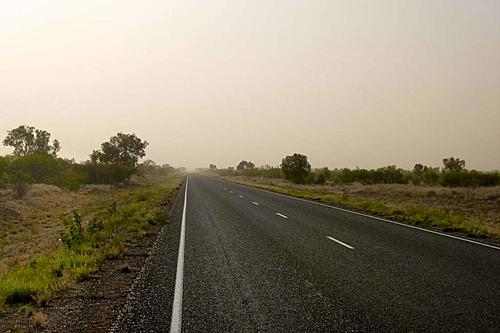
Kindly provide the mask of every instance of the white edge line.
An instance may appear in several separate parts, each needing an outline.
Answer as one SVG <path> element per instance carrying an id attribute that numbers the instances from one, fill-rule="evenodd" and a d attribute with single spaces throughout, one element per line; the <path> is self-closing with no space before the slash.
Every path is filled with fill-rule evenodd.
<path id="1" fill-rule="evenodd" d="M 272 194 L 305 202 L 316 205 L 323 206 L 328 208 L 342 211 L 357 215 L 366 217 L 389 223 L 396 224 L 401 226 L 418 230 L 454 239 L 494 249 L 500 250 L 500 247 L 476 241 L 460 237 L 439 232 L 436 231 L 398 222 L 370 215 L 330 205 L 308 200 L 278 193 L 263 189 L 252 187 L 237 183 L 233 183 L 239 185 L 258 190 Z"/>
<path id="2" fill-rule="evenodd" d="M 335 242 L 348 248 L 352 250 L 354 250 L 354 247 L 351 246 L 345 243 L 330 236 L 325 237 Z"/>
<path id="3" fill-rule="evenodd" d="M 274 213 L 277 215 L 283 218 L 288 219 L 288 217 L 280 213 Z"/>
<path id="4" fill-rule="evenodd" d="M 183 286 L 184 255 L 185 239 L 185 226 L 186 220 L 187 198 L 189 178 L 186 179 L 186 184 L 182 216 L 179 248 L 176 275 L 175 287 L 173 305 L 172 310 L 170 333 L 181 333 L 182 317 L 182 308 Z"/>

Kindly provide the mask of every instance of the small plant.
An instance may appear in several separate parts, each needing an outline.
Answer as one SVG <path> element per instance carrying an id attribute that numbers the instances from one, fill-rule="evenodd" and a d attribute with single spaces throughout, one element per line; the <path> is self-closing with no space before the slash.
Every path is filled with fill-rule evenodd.
<path id="1" fill-rule="evenodd" d="M 32 179 L 30 175 L 24 172 L 15 172 L 11 177 L 11 187 L 14 191 L 15 192 L 18 199 L 22 199 L 28 192 L 30 188 L 30 184 L 32 181 Z"/>
<path id="2" fill-rule="evenodd" d="M 108 213 L 110 217 L 114 216 L 117 212 L 117 205 L 116 201 L 113 201 L 111 205 L 108 209 Z"/>
<path id="3" fill-rule="evenodd" d="M 77 211 L 73 211 L 73 216 L 68 226 L 69 230 L 69 233 L 61 233 L 61 240 L 65 246 L 69 249 L 73 249 L 77 246 L 81 244 L 84 238 L 82 226 L 82 219 Z"/>
<path id="4" fill-rule="evenodd" d="M 47 315 L 41 312 L 35 312 L 32 317 L 32 323 L 35 328 L 44 328 L 48 321 Z"/>
<path id="5" fill-rule="evenodd" d="M 94 217 L 90 222 L 88 225 L 87 232 L 88 235 L 94 235 L 103 230 L 104 228 L 104 224 L 102 220 L 96 217 Z"/>

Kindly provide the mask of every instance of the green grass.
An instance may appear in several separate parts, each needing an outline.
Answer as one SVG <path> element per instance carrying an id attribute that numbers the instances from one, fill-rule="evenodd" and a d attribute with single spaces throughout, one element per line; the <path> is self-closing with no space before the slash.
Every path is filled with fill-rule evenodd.
<path id="1" fill-rule="evenodd" d="M 182 181 L 182 177 L 173 177 L 151 185 L 145 189 L 136 189 L 117 194 L 115 198 L 116 203 L 107 209 L 97 211 L 93 217 L 102 221 L 102 226 L 92 232 L 83 228 L 83 237 L 69 246 L 64 246 L 53 252 L 40 256 L 26 264 L 0 276 L 0 311 L 4 311 L 7 304 L 22 304 L 35 303 L 39 305 L 45 305 L 55 293 L 79 281 L 86 279 L 90 274 L 98 269 L 104 260 L 122 255 L 126 249 L 127 243 L 134 238 L 146 235 L 153 225 L 168 222 L 168 213 L 160 209 L 160 203 L 166 199 L 171 198 Z"/>
<path id="2" fill-rule="evenodd" d="M 406 206 L 402 206 L 375 201 L 350 197 L 344 195 L 326 194 L 321 194 L 303 190 L 272 185 L 268 185 L 242 181 L 225 178 L 228 180 L 237 183 L 282 194 L 310 200 L 319 201 L 329 204 L 340 206 L 367 213 L 376 216 L 407 223 L 418 226 L 427 227 L 446 232 L 458 232 L 474 238 L 485 238 L 500 239 L 499 233 L 492 233 L 483 226 L 460 215 L 450 214 L 444 210 L 436 209 L 413 205 Z"/>

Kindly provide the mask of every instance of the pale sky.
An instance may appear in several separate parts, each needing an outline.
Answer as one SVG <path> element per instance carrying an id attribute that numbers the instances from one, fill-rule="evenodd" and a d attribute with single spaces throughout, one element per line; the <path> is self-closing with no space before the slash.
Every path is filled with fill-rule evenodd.
<path id="1" fill-rule="evenodd" d="M 118 131 L 136 134 L 150 143 L 146 156 L 158 162 L 191 168 L 207 167 L 209 163 L 225 166 L 234 165 L 243 159 L 276 166 L 285 155 L 295 152 L 306 154 L 313 166 L 373 168 L 391 164 L 410 169 L 417 162 L 439 166 L 443 157 L 453 156 L 465 159 L 468 167 L 486 170 L 500 169 L 500 0 L 314 1 L 242 1 L 52 0 L 0 0 L 0 139 L 11 129 L 25 123 L 46 130 L 62 142 L 61 156 L 85 160 L 90 152 Z M 11 149 L 1 146 L 0 154 L 10 153 Z"/>

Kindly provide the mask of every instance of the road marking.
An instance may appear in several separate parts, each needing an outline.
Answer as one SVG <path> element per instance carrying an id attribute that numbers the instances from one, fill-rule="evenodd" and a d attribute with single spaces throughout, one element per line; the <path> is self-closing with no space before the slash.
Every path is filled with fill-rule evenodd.
<path id="1" fill-rule="evenodd" d="M 327 236 L 326 238 L 331 240 L 350 249 L 352 250 L 355 248 L 345 243 L 330 236 Z"/>
<path id="2" fill-rule="evenodd" d="M 243 198 L 243 196 L 241 195 L 239 195 L 239 198 Z"/>
<path id="3" fill-rule="evenodd" d="M 274 213 L 277 215 L 283 218 L 288 219 L 288 217 L 280 213 Z"/>
<path id="4" fill-rule="evenodd" d="M 182 315 L 182 308 L 183 286 L 184 255 L 185 241 L 185 228 L 186 220 L 187 198 L 189 178 L 187 178 L 184 199 L 184 203 L 182 216 L 180 237 L 178 257 L 175 286 L 173 305 L 172 309 L 171 324 L 170 333 L 181 333 Z"/>
<path id="5" fill-rule="evenodd" d="M 259 206 L 259 203 L 255 202 L 252 202 L 254 205 Z"/>
<path id="6" fill-rule="evenodd" d="M 227 188 L 224 188 L 224 191 L 227 191 Z"/>
<path id="7" fill-rule="evenodd" d="M 278 193 L 267 190 L 262 189 L 239 184 L 248 188 L 265 192 L 275 195 L 284 197 L 308 203 L 325 207 L 336 210 L 342 211 L 353 214 L 389 223 L 430 233 L 474 244 L 498 250 L 500 250 L 500 247 L 464 238 L 439 232 L 433 230 L 427 229 L 386 219 L 350 210 L 337 207 L 330 205 L 308 200 Z"/>
<path id="8" fill-rule="evenodd" d="M 233 191 L 230 191 L 230 193 L 233 193 Z"/>

